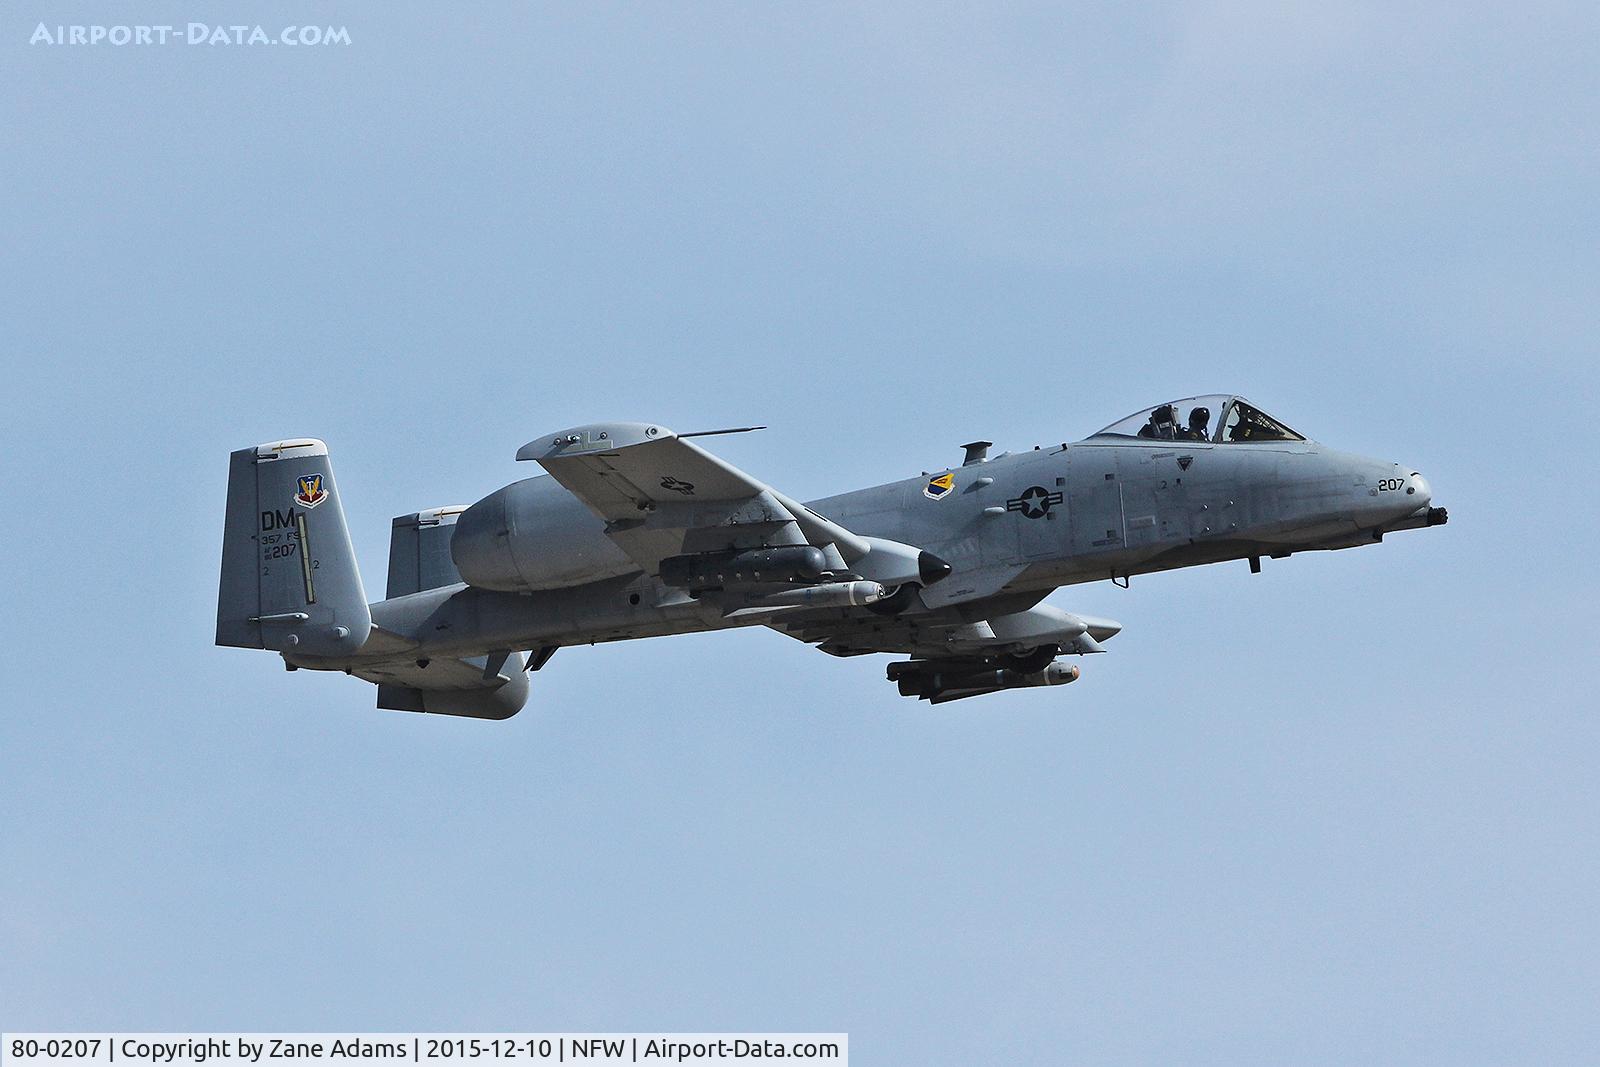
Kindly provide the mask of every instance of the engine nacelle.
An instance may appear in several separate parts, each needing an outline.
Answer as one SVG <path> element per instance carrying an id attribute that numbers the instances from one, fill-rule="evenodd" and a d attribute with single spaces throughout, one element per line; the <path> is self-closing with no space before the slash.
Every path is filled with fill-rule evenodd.
<path id="1" fill-rule="evenodd" d="M 627 574 L 640 569 L 604 534 L 604 522 L 552 478 L 544 476 L 522 480 L 497 490 L 468 508 L 457 521 L 449 552 L 462 580 L 475 587 L 508 592 L 527 592 L 572 586 Z"/>

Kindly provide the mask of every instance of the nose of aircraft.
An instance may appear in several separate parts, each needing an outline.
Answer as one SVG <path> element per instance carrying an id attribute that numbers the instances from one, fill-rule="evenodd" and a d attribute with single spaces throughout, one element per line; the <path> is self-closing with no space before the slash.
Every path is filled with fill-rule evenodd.
<path id="1" fill-rule="evenodd" d="M 1431 487 L 1426 478 L 1416 471 L 1412 471 L 1409 476 L 1406 491 L 1407 495 L 1413 498 L 1415 506 L 1420 508 L 1429 505 L 1432 500 Z"/>
<path id="2" fill-rule="evenodd" d="M 1448 521 L 1448 513 L 1445 508 L 1432 506 L 1433 496 L 1431 484 L 1420 472 L 1413 470 L 1402 478 L 1392 479 L 1387 484 L 1404 488 L 1404 495 L 1396 498 L 1394 503 L 1405 511 L 1405 516 L 1397 522 L 1393 521 L 1384 524 L 1386 529 L 1407 529 L 1445 525 Z M 1407 469 L 1397 464 L 1394 468 L 1397 474 Z"/>

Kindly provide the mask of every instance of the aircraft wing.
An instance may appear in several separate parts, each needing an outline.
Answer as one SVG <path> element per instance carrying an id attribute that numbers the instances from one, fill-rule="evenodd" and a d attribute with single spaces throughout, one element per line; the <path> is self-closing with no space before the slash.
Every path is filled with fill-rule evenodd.
<path id="1" fill-rule="evenodd" d="M 606 534 L 647 573 L 657 573 L 660 561 L 667 556 L 772 545 L 812 545 L 823 549 L 841 572 L 872 549 L 871 539 L 859 536 L 706 451 L 686 437 L 661 426 L 643 423 L 602 423 L 577 427 L 533 440 L 517 452 L 517 460 L 534 460 L 606 523 Z"/>

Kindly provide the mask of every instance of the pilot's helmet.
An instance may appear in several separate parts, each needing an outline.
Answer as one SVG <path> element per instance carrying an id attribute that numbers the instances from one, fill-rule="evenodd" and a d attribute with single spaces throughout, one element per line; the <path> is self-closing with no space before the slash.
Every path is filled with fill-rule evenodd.
<path id="1" fill-rule="evenodd" d="M 1202 426 L 1208 423 L 1210 418 L 1210 412 L 1208 408 L 1204 406 L 1197 406 L 1191 410 L 1189 417 L 1189 422 L 1191 426 L 1198 425 Z"/>

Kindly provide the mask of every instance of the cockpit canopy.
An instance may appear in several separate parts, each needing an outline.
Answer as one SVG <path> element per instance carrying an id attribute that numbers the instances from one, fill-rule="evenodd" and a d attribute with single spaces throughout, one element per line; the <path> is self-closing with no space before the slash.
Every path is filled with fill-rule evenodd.
<path id="1" fill-rule="evenodd" d="M 1276 441 L 1305 441 L 1305 437 L 1255 407 L 1238 395 L 1212 394 L 1187 398 L 1148 408 L 1120 420 L 1097 432 L 1093 437 L 1114 436 L 1162 440 L 1225 443 Z"/>

